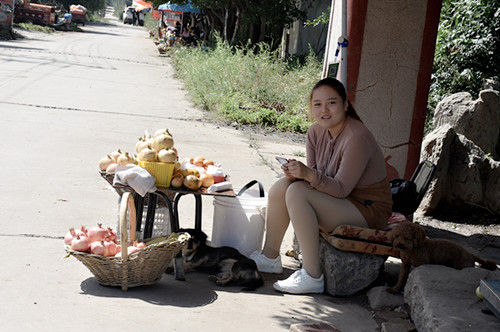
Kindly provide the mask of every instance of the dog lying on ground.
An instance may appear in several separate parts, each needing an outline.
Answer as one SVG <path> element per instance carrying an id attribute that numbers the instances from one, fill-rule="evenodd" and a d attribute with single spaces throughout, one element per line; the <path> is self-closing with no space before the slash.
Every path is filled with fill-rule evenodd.
<path id="1" fill-rule="evenodd" d="M 243 255 L 236 249 L 227 246 L 221 247 L 211 247 L 206 244 L 207 236 L 204 232 L 193 229 L 180 229 L 179 232 L 185 232 L 190 233 L 191 237 L 187 245 L 182 249 L 182 253 L 185 271 L 196 270 L 209 273 L 209 279 L 220 286 L 236 285 L 242 286 L 244 290 L 252 291 L 264 284 L 263 280 L 257 269 L 256 263 Z"/>
<path id="2" fill-rule="evenodd" d="M 400 250 L 400 256 L 402 264 L 398 279 L 396 285 L 386 289 L 390 293 L 398 293 L 403 290 L 410 272 L 412 266 L 416 267 L 426 264 L 435 264 L 442 265 L 460 270 L 469 267 L 474 267 L 477 261 L 482 268 L 494 271 L 497 267 L 495 261 L 489 260 L 484 260 L 477 256 L 469 252 L 459 245 L 451 241 L 443 239 L 430 239 L 426 238 L 426 233 L 423 227 L 408 221 L 405 221 L 394 227 L 388 234 L 389 239 L 392 243 L 394 247 Z"/>

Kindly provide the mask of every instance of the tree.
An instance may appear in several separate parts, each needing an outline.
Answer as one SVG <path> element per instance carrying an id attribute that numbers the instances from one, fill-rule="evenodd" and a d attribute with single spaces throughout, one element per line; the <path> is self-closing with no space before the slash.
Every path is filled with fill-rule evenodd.
<path id="1" fill-rule="evenodd" d="M 431 116 L 438 102 L 447 95 L 463 91 L 469 92 L 473 96 L 478 94 L 485 78 L 500 79 L 500 0 L 444 0 L 438 32 L 430 92 L 429 107 Z"/>
<path id="2" fill-rule="evenodd" d="M 240 42 L 245 43 L 249 40 L 254 44 L 261 42 L 266 42 L 272 44 L 277 47 L 281 38 L 283 28 L 297 20 L 305 18 L 305 12 L 299 8 L 301 1 L 297 0 L 192 0 L 191 4 L 196 7 L 202 9 L 205 18 L 208 22 L 210 29 L 216 31 L 222 36 L 224 41 L 233 44 Z M 171 0 L 170 3 L 181 4 L 187 4 L 188 0 Z M 153 0 L 153 4 L 157 7 L 165 2 L 164 0 Z"/>

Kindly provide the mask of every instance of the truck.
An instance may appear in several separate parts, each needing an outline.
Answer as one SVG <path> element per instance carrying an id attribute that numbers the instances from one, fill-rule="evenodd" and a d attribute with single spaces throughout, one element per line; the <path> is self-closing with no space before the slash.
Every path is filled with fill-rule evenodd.
<path id="1" fill-rule="evenodd" d="M 56 23 L 56 8 L 52 6 L 30 3 L 29 0 L 25 0 L 24 2 L 20 3 L 16 3 L 14 9 L 14 23 L 31 23 L 39 25 L 46 25 L 50 26 Z"/>
<path id="2" fill-rule="evenodd" d="M 71 5 L 70 8 L 70 12 L 72 16 L 72 22 L 76 24 L 81 24 L 85 27 L 86 19 L 86 14 L 88 10 L 83 6 L 81 5 Z"/>

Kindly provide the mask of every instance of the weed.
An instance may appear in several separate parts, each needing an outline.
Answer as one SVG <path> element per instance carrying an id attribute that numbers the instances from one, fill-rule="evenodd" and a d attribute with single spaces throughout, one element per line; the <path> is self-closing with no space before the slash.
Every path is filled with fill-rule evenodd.
<path id="1" fill-rule="evenodd" d="M 316 81 L 320 79 L 321 65 L 314 55 L 308 56 L 301 65 L 296 61 L 292 64 L 280 59 L 276 52 L 270 50 L 266 44 L 260 44 L 255 47 L 231 47 L 224 43 L 220 38 L 216 37 L 215 45 L 209 48 L 205 44 L 198 48 L 178 47 L 171 53 L 177 76 L 185 81 L 185 86 L 194 102 L 198 106 L 229 122 L 236 122 L 243 125 L 250 125 L 300 133 L 304 133 L 311 124 L 308 118 L 307 105 L 307 99 L 310 89 Z"/>

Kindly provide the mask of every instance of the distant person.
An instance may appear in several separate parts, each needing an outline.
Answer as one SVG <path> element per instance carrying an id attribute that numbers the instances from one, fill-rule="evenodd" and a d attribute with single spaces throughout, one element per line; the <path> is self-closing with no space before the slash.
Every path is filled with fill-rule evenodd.
<path id="1" fill-rule="evenodd" d="M 137 19 L 138 21 L 137 13 L 134 9 L 133 11 L 133 25 L 136 26 L 137 26 Z"/>
<path id="2" fill-rule="evenodd" d="M 182 32 L 181 37 L 185 44 L 188 45 L 192 43 L 193 43 L 194 39 L 191 34 L 188 28 L 184 27 Z"/>

